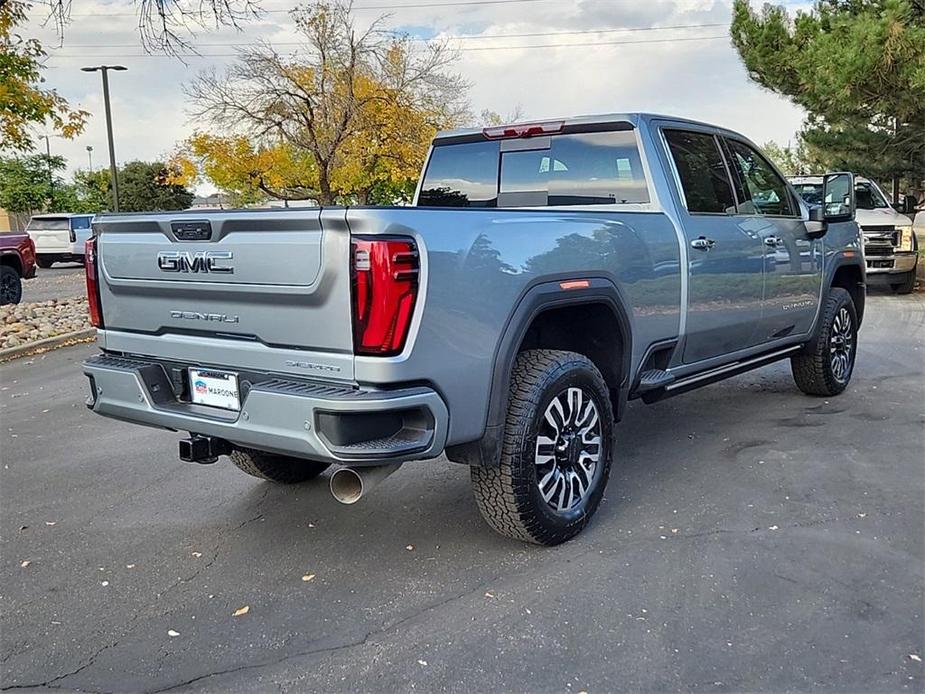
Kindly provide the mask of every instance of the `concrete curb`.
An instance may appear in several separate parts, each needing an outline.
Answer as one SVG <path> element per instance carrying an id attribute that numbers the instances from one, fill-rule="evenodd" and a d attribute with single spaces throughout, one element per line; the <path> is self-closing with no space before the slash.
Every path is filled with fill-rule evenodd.
<path id="1" fill-rule="evenodd" d="M 39 352 L 45 352 L 74 343 L 91 341 L 96 335 L 96 329 L 92 327 L 51 337 L 21 345 L 0 350 L 0 362 L 6 361 Z"/>

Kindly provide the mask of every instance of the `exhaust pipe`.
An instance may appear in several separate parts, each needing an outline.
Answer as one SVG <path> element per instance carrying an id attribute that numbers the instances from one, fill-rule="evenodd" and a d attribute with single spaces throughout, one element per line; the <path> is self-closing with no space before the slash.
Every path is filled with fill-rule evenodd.
<path id="1" fill-rule="evenodd" d="M 367 493 L 371 491 L 381 482 L 397 470 L 402 465 L 399 463 L 385 465 L 364 467 L 340 467 L 330 477 L 330 490 L 335 499 L 341 503 L 350 505 L 357 502 Z"/>

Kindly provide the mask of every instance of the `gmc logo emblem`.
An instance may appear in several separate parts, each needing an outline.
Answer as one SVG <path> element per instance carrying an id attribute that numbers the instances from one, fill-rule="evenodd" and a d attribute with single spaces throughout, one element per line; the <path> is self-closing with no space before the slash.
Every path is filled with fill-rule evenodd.
<path id="1" fill-rule="evenodd" d="M 186 251 L 162 251 L 157 254 L 158 267 L 164 272 L 233 274 L 234 270 L 232 263 L 233 255 L 232 251 L 202 251 L 193 253 Z"/>

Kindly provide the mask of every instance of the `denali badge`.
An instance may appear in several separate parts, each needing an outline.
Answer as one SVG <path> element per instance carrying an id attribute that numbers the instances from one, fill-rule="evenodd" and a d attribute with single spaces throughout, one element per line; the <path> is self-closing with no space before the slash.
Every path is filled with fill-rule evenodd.
<path id="1" fill-rule="evenodd" d="M 213 322 L 230 323 L 239 323 L 239 316 L 235 315 L 212 313 L 206 313 L 190 311 L 170 310 L 170 318 L 190 320 L 197 320 Z"/>
<path id="2" fill-rule="evenodd" d="M 185 251 L 162 251 L 157 254 L 158 267 L 164 272 L 191 273 L 208 273 L 233 274 L 234 270 L 232 265 L 233 255 L 232 251 L 202 251 L 193 253 Z"/>

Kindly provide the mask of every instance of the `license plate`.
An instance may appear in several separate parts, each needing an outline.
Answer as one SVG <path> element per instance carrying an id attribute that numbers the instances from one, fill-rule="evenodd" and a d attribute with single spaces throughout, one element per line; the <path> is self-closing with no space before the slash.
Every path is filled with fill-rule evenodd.
<path id="1" fill-rule="evenodd" d="M 189 373 L 191 399 L 193 403 L 237 411 L 240 410 L 240 403 L 237 373 L 220 371 L 195 369 L 190 368 Z"/>

